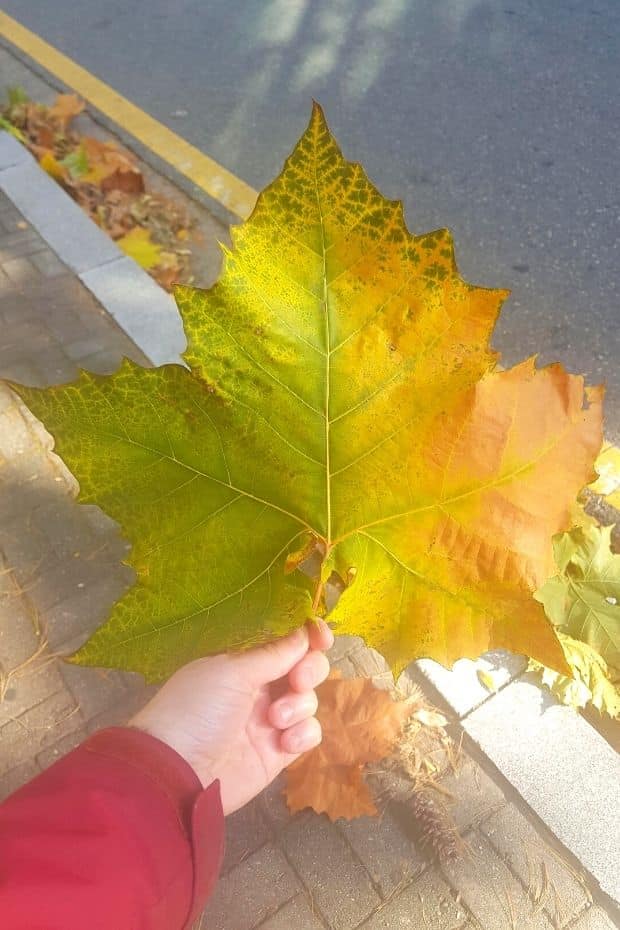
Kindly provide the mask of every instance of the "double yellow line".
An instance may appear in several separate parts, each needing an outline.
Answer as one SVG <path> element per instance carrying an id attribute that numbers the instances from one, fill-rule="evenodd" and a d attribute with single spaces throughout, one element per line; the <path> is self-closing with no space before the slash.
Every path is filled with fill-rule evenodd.
<path id="1" fill-rule="evenodd" d="M 8 15 L 0 11 L 0 35 L 54 75 L 102 113 L 108 117 L 235 215 L 244 219 L 251 213 L 258 193 L 242 180 L 148 114 Z"/>

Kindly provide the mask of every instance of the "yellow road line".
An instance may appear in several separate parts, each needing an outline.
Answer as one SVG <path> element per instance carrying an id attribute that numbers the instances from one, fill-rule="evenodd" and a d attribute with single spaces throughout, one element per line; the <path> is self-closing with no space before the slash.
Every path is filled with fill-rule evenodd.
<path id="1" fill-rule="evenodd" d="M 257 195 L 255 190 L 215 161 L 125 98 L 120 94 L 5 13 L 0 11 L 0 34 L 6 39 L 74 90 L 82 97 L 230 211 L 241 218 L 246 218 L 252 211 Z"/>

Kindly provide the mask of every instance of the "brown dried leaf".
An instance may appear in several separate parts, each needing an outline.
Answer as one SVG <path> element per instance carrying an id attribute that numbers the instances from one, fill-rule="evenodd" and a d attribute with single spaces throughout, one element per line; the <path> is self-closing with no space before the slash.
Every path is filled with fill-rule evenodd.
<path id="1" fill-rule="evenodd" d="M 380 761 L 391 752 L 411 711 L 409 702 L 394 701 L 386 691 L 376 689 L 369 679 L 344 679 L 330 678 L 317 689 L 319 704 L 317 715 L 323 729 L 323 740 L 320 746 L 302 756 L 287 769 L 286 801 L 292 812 L 311 807 L 317 812 L 324 812 L 333 820 L 342 817 L 351 818 L 378 813 L 362 776 L 364 763 Z"/>
<path id="2" fill-rule="evenodd" d="M 65 130 L 73 118 L 83 111 L 85 104 L 74 94 L 59 94 L 53 106 L 49 108 L 49 116 Z"/>

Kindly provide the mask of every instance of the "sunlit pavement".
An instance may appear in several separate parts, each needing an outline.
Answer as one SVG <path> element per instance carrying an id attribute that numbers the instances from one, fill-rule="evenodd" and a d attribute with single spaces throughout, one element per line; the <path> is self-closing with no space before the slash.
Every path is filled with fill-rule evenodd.
<path id="1" fill-rule="evenodd" d="M 264 2 L 139 0 L 131 4 L 102 5 L 98 0 L 83 0 L 77 29 L 74 5 L 66 0 L 43 4 L 35 0 L 6 0 L 3 9 L 258 189 L 274 176 L 305 125 L 313 95 L 320 101 L 348 157 L 362 161 L 377 184 L 389 196 L 403 198 L 410 227 L 419 232 L 447 224 L 454 231 L 462 274 L 476 283 L 510 287 L 513 293 L 498 327 L 496 342 L 509 362 L 538 351 L 542 361 L 561 359 L 571 368 L 609 385 L 607 433 L 616 442 L 620 437 L 620 369 L 616 362 L 620 345 L 618 151 L 620 139 L 620 7 L 615 0 L 547 4 L 525 0 L 382 0 L 376 3 L 324 0 L 268 0 Z"/>

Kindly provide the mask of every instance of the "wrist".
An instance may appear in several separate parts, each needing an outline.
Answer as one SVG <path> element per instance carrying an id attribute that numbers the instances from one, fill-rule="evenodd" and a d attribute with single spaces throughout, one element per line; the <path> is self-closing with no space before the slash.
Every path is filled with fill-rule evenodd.
<path id="1" fill-rule="evenodd" d="M 153 737 L 166 745 L 178 755 L 190 766 L 204 789 L 215 781 L 215 776 L 203 753 L 200 753 L 194 741 L 177 726 L 173 727 L 167 726 L 162 722 L 140 711 L 128 721 L 127 726 L 141 731 Z"/>

